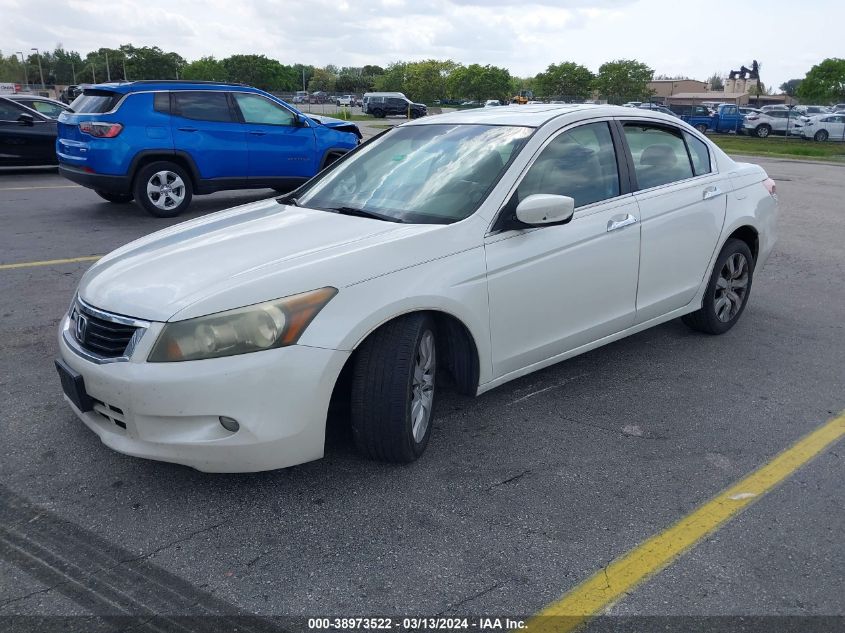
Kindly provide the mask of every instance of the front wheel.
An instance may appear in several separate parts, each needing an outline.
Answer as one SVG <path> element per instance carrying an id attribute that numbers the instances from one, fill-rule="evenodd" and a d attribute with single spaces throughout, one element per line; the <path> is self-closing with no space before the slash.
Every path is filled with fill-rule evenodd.
<path id="1" fill-rule="evenodd" d="M 698 131 L 702 134 L 706 134 L 707 130 L 708 130 L 708 126 L 703 124 L 699 124 L 695 126 Z"/>
<path id="2" fill-rule="evenodd" d="M 702 302 L 702 308 L 681 318 L 684 323 L 693 329 L 710 334 L 723 334 L 734 326 L 739 319 L 747 304 L 753 280 L 754 258 L 748 246 L 744 241 L 731 238 L 725 244 L 717 259 Z"/>
<path id="3" fill-rule="evenodd" d="M 770 135 L 771 131 L 771 127 L 767 124 L 763 124 L 755 128 L 755 133 L 758 138 L 766 138 Z"/>
<path id="4" fill-rule="evenodd" d="M 418 313 L 399 318 L 385 325 L 370 336 L 357 353 L 353 373 L 351 411 L 353 437 L 358 450 L 368 457 L 387 462 L 409 463 L 421 456 L 427 446 L 431 433 L 436 390 L 437 352 L 435 322 L 429 315 Z"/>
<path id="5" fill-rule="evenodd" d="M 822 142 L 823 142 L 827 141 L 829 136 L 827 131 L 825 130 L 820 130 L 815 133 L 814 137 L 813 137 L 815 141 Z"/>
<path id="6" fill-rule="evenodd" d="M 151 163 L 142 167 L 135 178 L 134 193 L 136 200 L 152 215 L 163 218 L 168 218 L 177 216 L 189 206 L 192 198 L 192 185 L 189 175 L 180 165 L 166 161 L 160 161 Z"/>
<path id="7" fill-rule="evenodd" d="M 96 194 L 105 200 L 112 203 L 121 204 L 130 202 L 134 199 L 134 195 L 130 193 L 116 193 L 99 190 L 95 190 Z"/>

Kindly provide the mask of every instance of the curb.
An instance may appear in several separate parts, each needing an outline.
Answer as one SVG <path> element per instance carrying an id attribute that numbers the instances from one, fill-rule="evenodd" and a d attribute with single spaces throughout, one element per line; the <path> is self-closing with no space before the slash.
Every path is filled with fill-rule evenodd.
<path id="1" fill-rule="evenodd" d="M 742 154 L 735 154 L 729 153 L 728 155 L 732 158 L 755 160 L 764 160 L 774 162 L 799 163 L 815 165 L 819 165 L 839 167 L 845 167 L 845 161 L 835 162 L 837 161 L 828 161 L 810 160 L 799 158 L 793 158 L 781 156 L 746 155 Z"/>

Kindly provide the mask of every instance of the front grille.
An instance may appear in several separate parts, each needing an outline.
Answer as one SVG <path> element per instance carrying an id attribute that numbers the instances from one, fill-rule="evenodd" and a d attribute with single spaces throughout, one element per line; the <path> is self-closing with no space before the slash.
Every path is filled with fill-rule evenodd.
<path id="1" fill-rule="evenodd" d="M 140 328 L 134 325 L 128 325 L 117 320 L 128 320 L 115 315 L 114 320 L 110 319 L 108 314 L 98 311 L 95 315 L 93 310 L 87 309 L 77 302 L 71 314 L 70 327 L 72 336 L 82 348 L 102 358 L 117 358 L 127 355 L 127 350 L 133 337 Z"/>

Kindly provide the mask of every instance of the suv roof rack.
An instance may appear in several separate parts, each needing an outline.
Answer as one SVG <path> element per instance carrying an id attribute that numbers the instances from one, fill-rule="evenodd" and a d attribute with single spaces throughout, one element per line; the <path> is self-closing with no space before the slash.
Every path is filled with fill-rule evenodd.
<path id="1" fill-rule="evenodd" d="M 219 85 L 246 86 L 247 84 L 236 82 L 218 81 L 196 80 L 184 80 L 164 79 L 162 80 L 137 80 L 129 82 L 135 84 L 157 84 L 161 83 L 184 84 L 196 84 Z"/>

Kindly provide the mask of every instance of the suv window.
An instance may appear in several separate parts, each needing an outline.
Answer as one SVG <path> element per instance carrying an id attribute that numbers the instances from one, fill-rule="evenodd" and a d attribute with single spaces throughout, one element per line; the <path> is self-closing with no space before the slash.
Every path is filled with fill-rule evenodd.
<path id="1" fill-rule="evenodd" d="M 690 156 L 692 161 L 694 173 L 697 176 L 712 172 L 709 151 L 705 143 L 699 139 L 684 131 L 684 138 L 686 141 Z"/>
<path id="2" fill-rule="evenodd" d="M 574 198 L 576 207 L 582 206 L 618 196 L 620 192 L 619 178 L 614 147 L 608 124 L 604 122 L 583 125 L 560 134 L 545 147 L 530 168 L 517 190 L 517 197 L 520 201 L 532 194 L 548 194 L 565 195 Z"/>
<path id="3" fill-rule="evenodd" d="M 280 105 L 258 95 L 243 93 L 233 93 L 235 99 L 244 119 L 244 122 L 254 124 L 279 125 L 288 126 L 293 125 L 294 119 L 294 114 Z"/>
<path id="4" fill-rule="evenodd" d="M 114 92 L 103 90 L 85 89 L 73 102 L 70 107 L 75 113 L 105 113 L 113 110 L 121 98 L 120 94 Z"/>
<path id="5" fill-rule="evenodd" d="M 172 93 L 173 114 L 189 119 L 222 122 L 229 122 L 233 119 L 226 94 L 222 92 L 202 91 L 180 91 Z"/>
<path id="6" fill-rule="evenodd" d="M 17 121 L 18 117 L 25 111 L 21 107 L 4 100 L 0 100 L 0 120 L 9 121 Z"/>
<path id="7" fill-rule="evenodd" d="M 684 141 L 679 132 L 673 129 L 635 123 L 629 123 L 624 126 L 625 135 L 632 154 L 637 182 L 641 190 L 691 178 L 693 174 L 691 163 Z"/>

